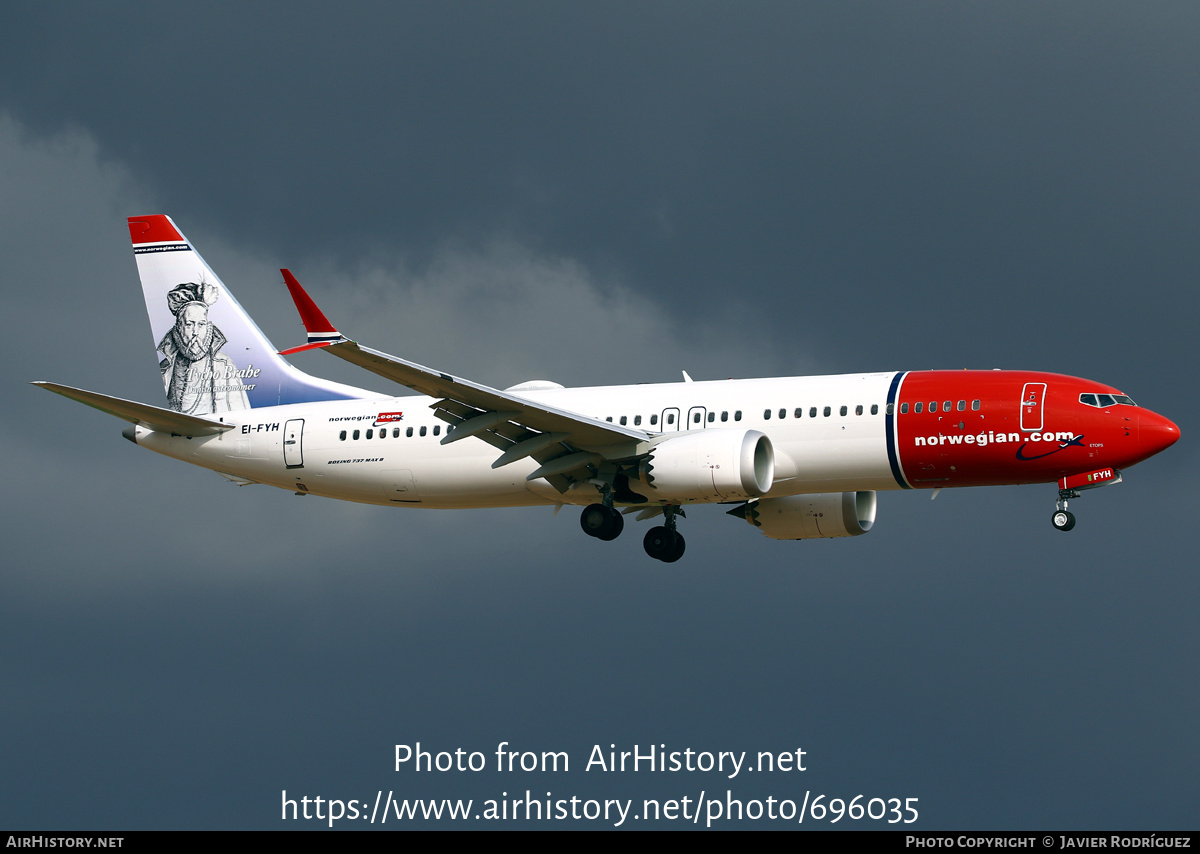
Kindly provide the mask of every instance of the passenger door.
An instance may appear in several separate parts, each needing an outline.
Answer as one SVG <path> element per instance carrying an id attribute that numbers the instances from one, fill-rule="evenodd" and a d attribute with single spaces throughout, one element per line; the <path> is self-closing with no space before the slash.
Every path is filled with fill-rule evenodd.
<path id="1" fill-rule="evenodd" d="M 1021 404 L 1021 429 L 1026 432 L 1041 430 L 1043 426 L 1043 406 L 1047 386 L 1046 383 L 1026 383 L 1023 388 Z"/>
<path id="2" fill-rule="evenodd" d="M 304 419 L 294 419 L 286 422 L 284 426 L 284 461 L 287 468 L 296 468 L 303 467 L 303 455 L 302 442 Z"/>

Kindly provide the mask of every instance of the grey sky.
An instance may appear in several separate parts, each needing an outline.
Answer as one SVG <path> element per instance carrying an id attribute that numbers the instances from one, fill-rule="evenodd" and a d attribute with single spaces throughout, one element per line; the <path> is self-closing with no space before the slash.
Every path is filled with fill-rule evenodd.
<path id="1" fill-rule="evenodd" d="M 1200 15 L 1191 4 L 437 4 L 126 6 L 9 3 L 0 30 L 0 280 L 8 324 L 0 345 L 8 484 L 0 504 L 6 568 L 0 573 L 2 827 L 279 827 L 279 790 L 350 799 L 388 788 L 410 797 L 494 797 L 504 790 L 605 797 L 677 797 L 726 788 L 717 777 L 394 775 L 388 761 L 395 742 L 488 751 L 503 739 L 533 750 L 568 750 L 580 769 L 592 744 L 808 751 L 811 771 L 728 782 L 737 797 L 820 792 L 921 798 L 922 828 L 1194 826 L 1197 689 L 1194 452 L 1200 117 Z M 775 543 L 712 507 L 688 515 L 688 556 L 670 567 L 645 559 L 637 525 L 609 545 L 582 536 L 574 511 L 392 512 L 234 485 L 124 443 L 118 422 L 26 385 L 43 378 L 159 404 L 162 393 L 124 217 L 168 212 L 279 347 L 303 340 L 277 271 L 290 266 L 341 327 L 370 345 L 502 386 L 538 376 L 575 384 L 843 371 L 1000 366 L 1058 371 L 1112 383 L 1182 426 L 1182 443 L 1072 506 L 1081 521 L 1069 536 L 1051 529 L 1052 486 L 881 495 L 878 527 L 857 541 Z M 312 373 L 388 390 L 336 360 L 309 353 L 295 362 Z"/>

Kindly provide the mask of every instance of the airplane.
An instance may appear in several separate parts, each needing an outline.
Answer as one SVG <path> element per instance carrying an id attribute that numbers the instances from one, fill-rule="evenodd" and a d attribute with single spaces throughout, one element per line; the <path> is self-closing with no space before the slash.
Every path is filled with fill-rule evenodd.
<path id="1" fill-rule="evenodd" d="M 1076 526 L 1067 504 L 1084 490 L 1121 483 L 1123 470 L 1162 451 L 1179 440 L 1179 427 L 1109 385 L 1052 373 L 1006 370 L 935 370 L 692 382 L 686 371 L 677 383 L 575 388 L 537 379 L 500 390 L 361 346 L 337 330 L 288 269 L 280 270 L 307 333 L 307 343 L 278 352 L 167 215 L 129 217 L 129 227 L 168 406 L 149 405 L 49 382 L 34 384 L 130 422 L 121 434 L 141 447 L 215 471 L 239 485 L 267 484 L 294 492 L 372 504 L 416 508 L 472 508 L 579 505 L 584 533 L 609 542 L 622 533 L 625 515 L 658 521 L 643 537 L 646 554 L 665 563 L 680 560 L 686 545 L 677 523 L 691 505 L 718 503 L 774 540 L 859 536 L 873 529 L 879 491 L 1014 484 L 1058 483 L 1052 525 L 1063 532 Z M 394 398 L 300 372 L 284 357 L 309 350 L 323 350 L 418 393 Z"/>

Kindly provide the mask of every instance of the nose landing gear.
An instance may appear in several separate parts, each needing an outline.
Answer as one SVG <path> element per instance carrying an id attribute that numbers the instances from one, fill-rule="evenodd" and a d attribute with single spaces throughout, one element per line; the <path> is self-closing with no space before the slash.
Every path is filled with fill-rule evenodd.
<path id="1" fill-rule="evenodd" d="M 1071 512 L 1064 510 L 1056 510 L 1052 517 L 1052 523 L 1055 528 L 1061 531 L 1068 531 L 1072 530 L 1076 523 L 1075 516 Z"/>
<path id="2" fill-rule="evenodd" d="M 1067 510 L 1068 500 L 1078 498 L 1081 493 L 1072 489 L 1059 489 L 1059 499 L 1056 503 L 1056 509 L 1052 516 L 1052 524 L 1058 531 L 1070 531 L 1075 527 L 1076 521 L 1074 514 Z"/>

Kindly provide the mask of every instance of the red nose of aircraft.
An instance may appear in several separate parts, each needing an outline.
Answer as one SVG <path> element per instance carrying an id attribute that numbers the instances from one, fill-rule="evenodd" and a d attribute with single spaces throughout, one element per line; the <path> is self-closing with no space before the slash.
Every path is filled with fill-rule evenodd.
<path id="1" fill-rule="evenodd" d="M 1180 437 L 1180 431 L 1177 425 L 1167 418 L 1163 416 L 1148 410 L 1144 410 L 1140 413 L 1139 422 L 1139 439 L 1142 450 L 1146 457 L 1159 453 L 1174 444 Z"/>

